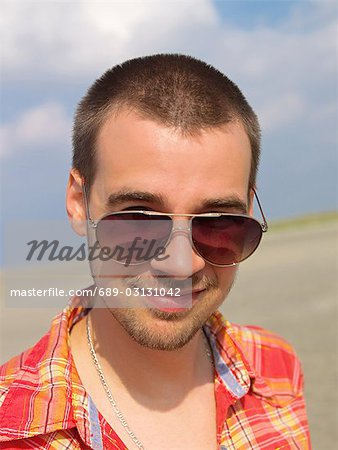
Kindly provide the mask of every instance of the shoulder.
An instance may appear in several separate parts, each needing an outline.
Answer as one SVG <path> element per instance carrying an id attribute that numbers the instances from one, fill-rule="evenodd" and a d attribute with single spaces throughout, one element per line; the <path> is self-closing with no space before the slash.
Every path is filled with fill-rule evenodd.
<path id="1" fill-rule="evenodd" d="M 260 355 L 264 357 L 268 355 L 276 358 L 281 357 L 292 362 L 298 358 L 295 350 L 292 344 L 286 339 L 277 333 L 256 325 L 242 325 L 226 320 L 222 314 L 218 311 L 210 318 L 208 323 L 212 330 L 219 340 L 225 339 L 226 336 L 230 337 L 235 344 L 247 355 L 252 358 L 249 359 L 253 361 L 254 356 Z"/>
<path id="2" fill-rule="evenodd" d="M 302 365 L 293 345 L 286 339 L 277 333 L 259 326 L 251 325 L 241 325 L 230 322 L 223 317 L 221 313 L 217 312 L 215 319 L 214 326 L 216 325 L 216 335 L 218 340 L 223 342 L 225 346 L 229 346 L 229 339 L 236 349 L 237 360 L 243 361 L 250 376 L 254 381 L 252 388 L 253 393 L 268 398 L 274 398 L 274 402 L 282 404 L 287 402 L 296 397 L 302 396 L 304 385 Z"/>
<path id="3" fill-rule="evenodd" d="M 280 354 L 287 358 L 289 357 L 293 358 L 296 357 L 296 353 L 292 344 L 286 339 L 279 334 L 262 327 L 254 325 L 241 325 L 225 321 L 225 325 L 228 333 L 230 333 L 243 348 L 249 353 L 255 351 L 267 352 L 276 355 Z"/>
<path id="4" fill-rule="evenodd" d="M 15 381 L 20 380 L 21 376 L 28 371 L 31 373 L 35 372 L 39 364 L 39 360 L 43 357 L 49 336 L 49 331 L 33 346 L 13 357 L 0 366 L 0 406 L 1 406 L 11 386 Z"/>
<path id="5" fill-rule="evenodd" d="M 26 438 L 55 431 L 61 427 L 70 427 L 74 425 L 71 401 L 71 360 L 67 343 L 67 312 L 61 312 L 52 319 L 52 324 L 49 330 L 35 345 L 12 358 L 0 367 L 0 428 L 2 432 L 0 436 L 0 442 Z"/>
<path id="6" fill-rule="evenodd" d="M 62 357 L 62 339 L 65 313 L 62 311 L 53 318 L 49 330 L 41 337 L 39 341 L 19 354 L 11 358 L 0 367 L 0 406 L 2 406 L 7 396 L 11 391 L 15 392 L 15 396 L 22 395 L 28 396 L 33 390 L 33 385 L 37 390 L 38 386 L 42 387 L 41 382 L 48 383 L 48 378 L 47 374 L 49 365 L 51 367 L 54 361 L 61 361 Z"/>
<path id="7" fill-rule="evenodd" d="M 41 396 L 44 388 L 45 394 L 49 388 L 55 390 L 54 379 L 61 376 L 69 378 L 69 368 L 71 364 L 71 359 L 69 345 L 69 328 L 86 313 L 86 309 L 76 297 L 71 299 L 65 308 L 53 317 L 49 329 L 43 337 L 34 345 L 8 361 L 0 367 L 0 406 L 3 406 L 6 397 L 16 397 L 25 398 L 28 402 L 31 396 L 36 398 L 36 391 L 41 391 Z"/>
<path id="8" fill-rule="evenodd" d="M 39 372 L 44 364 L 49 364 L 53 361 L 59 362 L 68 359 L 68 328 L 70 320 L 76 315 L 77 310 L 67 305 L 67 307 L 54 316 L 51 321 L 48 331 L 33 345 L 4 363 L 0 368 L 0 393 L 19 376 L 20 379 L 20 373 L 23 372 L 30 374 L 31 376 L 35 373 Z"/>
<path id="9" fill-rule="evenodd" d="M 259 326 L 249 325 L 242 326 L 234 323 L 228 324 L 227 328 L 236 341 L 243 349 L 246 355 L 248 355 L 253 363 L 259 359 L 264 365 L 265 370 L 272 370 L 277 369 L 277 363 L 283 361 L 285 366 L 282 368 L 287 370 L 299 360 L 294 347 L 290 342 L 279 334 Z"/>
<path id="10" fill-rule="evenodd" d="M 303 397 L 304 381 L 302 365 L 294 347 L 288 340 L 276 333 L 261 327 L 251 325 L 241 326 L 236 324 L 232 324 L 234 336 L 243 353 L 247 359 L 249 364 L 254 370 L 256 377 L 253 387 L 253 391 L 258 394 L 265 394 L 269 397 L 270 392 L 277 402 L 281 404 L 286 403 L 294 397 Z"/>

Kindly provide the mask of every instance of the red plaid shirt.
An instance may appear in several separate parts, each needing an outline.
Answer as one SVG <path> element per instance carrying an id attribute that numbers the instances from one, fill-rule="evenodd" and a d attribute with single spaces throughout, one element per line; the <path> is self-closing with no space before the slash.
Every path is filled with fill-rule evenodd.
<path id="1" fill-rule="evenodd" d="M 215 379 L 214 383 L 217 417 L 217 438 L 219 450 L 242 450 L 251 449 L 263 450 L 311 449 L 303 392 L 303 377 L 300 363 L 292 348 L 285 340 L 270 332 L 258 327 L 231 324 L 217 311 L 208 321 L 204 327 L 212 349 L 215 363 Z M 90 311 L 74 297 L 62 312 L 54 318 L 49 332 L 35 345 L 9 361 L 0 368 L 0 449 L 89 449 L 126 450 L 129 443 L 124 444 L 97 409 L 81 382 L 70 351 L 69 334 L 71 326 Z"/>

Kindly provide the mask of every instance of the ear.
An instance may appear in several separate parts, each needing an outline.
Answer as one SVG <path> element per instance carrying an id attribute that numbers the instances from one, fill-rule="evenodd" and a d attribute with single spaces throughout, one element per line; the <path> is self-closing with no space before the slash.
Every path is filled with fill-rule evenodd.
<path id="1" fill-rule="evenodd" d="M 84 200 L 83 196 L 82 181 L 82 177 L 76 169 L 71 169 L 67 186 L 66 195 L 66 209 L 69 220 L 72 227 L 75 232 L 79 235 L 83 236 L 87 234 L 86 227 L 86 212 Z"/>
<path id="2" fill-rule="evenodd" d="M 254 204 L 254 192 L 255 186 L 254 188 L 250 188 L 250 190 L 248 198 L 249 198 L 248 213 L 251 216 L 253 216 Z"/>

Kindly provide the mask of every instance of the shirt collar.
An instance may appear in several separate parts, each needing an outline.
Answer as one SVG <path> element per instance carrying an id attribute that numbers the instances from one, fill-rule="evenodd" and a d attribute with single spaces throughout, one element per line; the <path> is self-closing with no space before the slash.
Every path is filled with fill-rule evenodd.
<path id="1" fill-rule="evenodd" d="M 246 395 L 249 391 L 262 398 L 268 403 L 277 407 L 283 407 L 292 401 L 297 395 L 298 383 L 285 371 L 281 390 L 280 377 L 273 376 L 273 366 L 280 366 L 285 365 L 284 357 L 292 347 L 277 335 L 262 329 L 259 333 L 259 327 L 246 327 L 231 323 L 223 317 L 220 312 L 216 311 L 205 324 L 204 329 L 208 335 L 213 352 L 216 369 L 225 387 L 230 393 L 234 402 Z M 268 360 L 271 374 L 263 373 L 267 367 L 266 360 Z M 265 332 L 269 337 L 262 338 Z"/>

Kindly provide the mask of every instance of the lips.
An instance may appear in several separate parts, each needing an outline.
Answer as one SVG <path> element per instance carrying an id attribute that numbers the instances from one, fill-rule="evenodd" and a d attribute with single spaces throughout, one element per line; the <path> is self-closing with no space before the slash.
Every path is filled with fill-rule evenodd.
<path id="1" fill-rule="evenodd" d="M 191 295 L 201 292 L 205 290 L 204 288 L 199 288 L 201 289 L 195 289 L 191 291 L 192 290 L 186 291 L 182 291 L 180 292 L 180 296 Z"/>
<path id="2" fill-rule="evenodd" d="M 192 307 L 198 300 L 201 293 L 205 291 L 205 289 L 200 289 L 187 292 L 187 291 L 179 296 L 151 296 L 146 298 L 146 302 L 149 307 L 158 309 L 162 311 L 169 312 L 182 312 L 192 308 Z"/>

